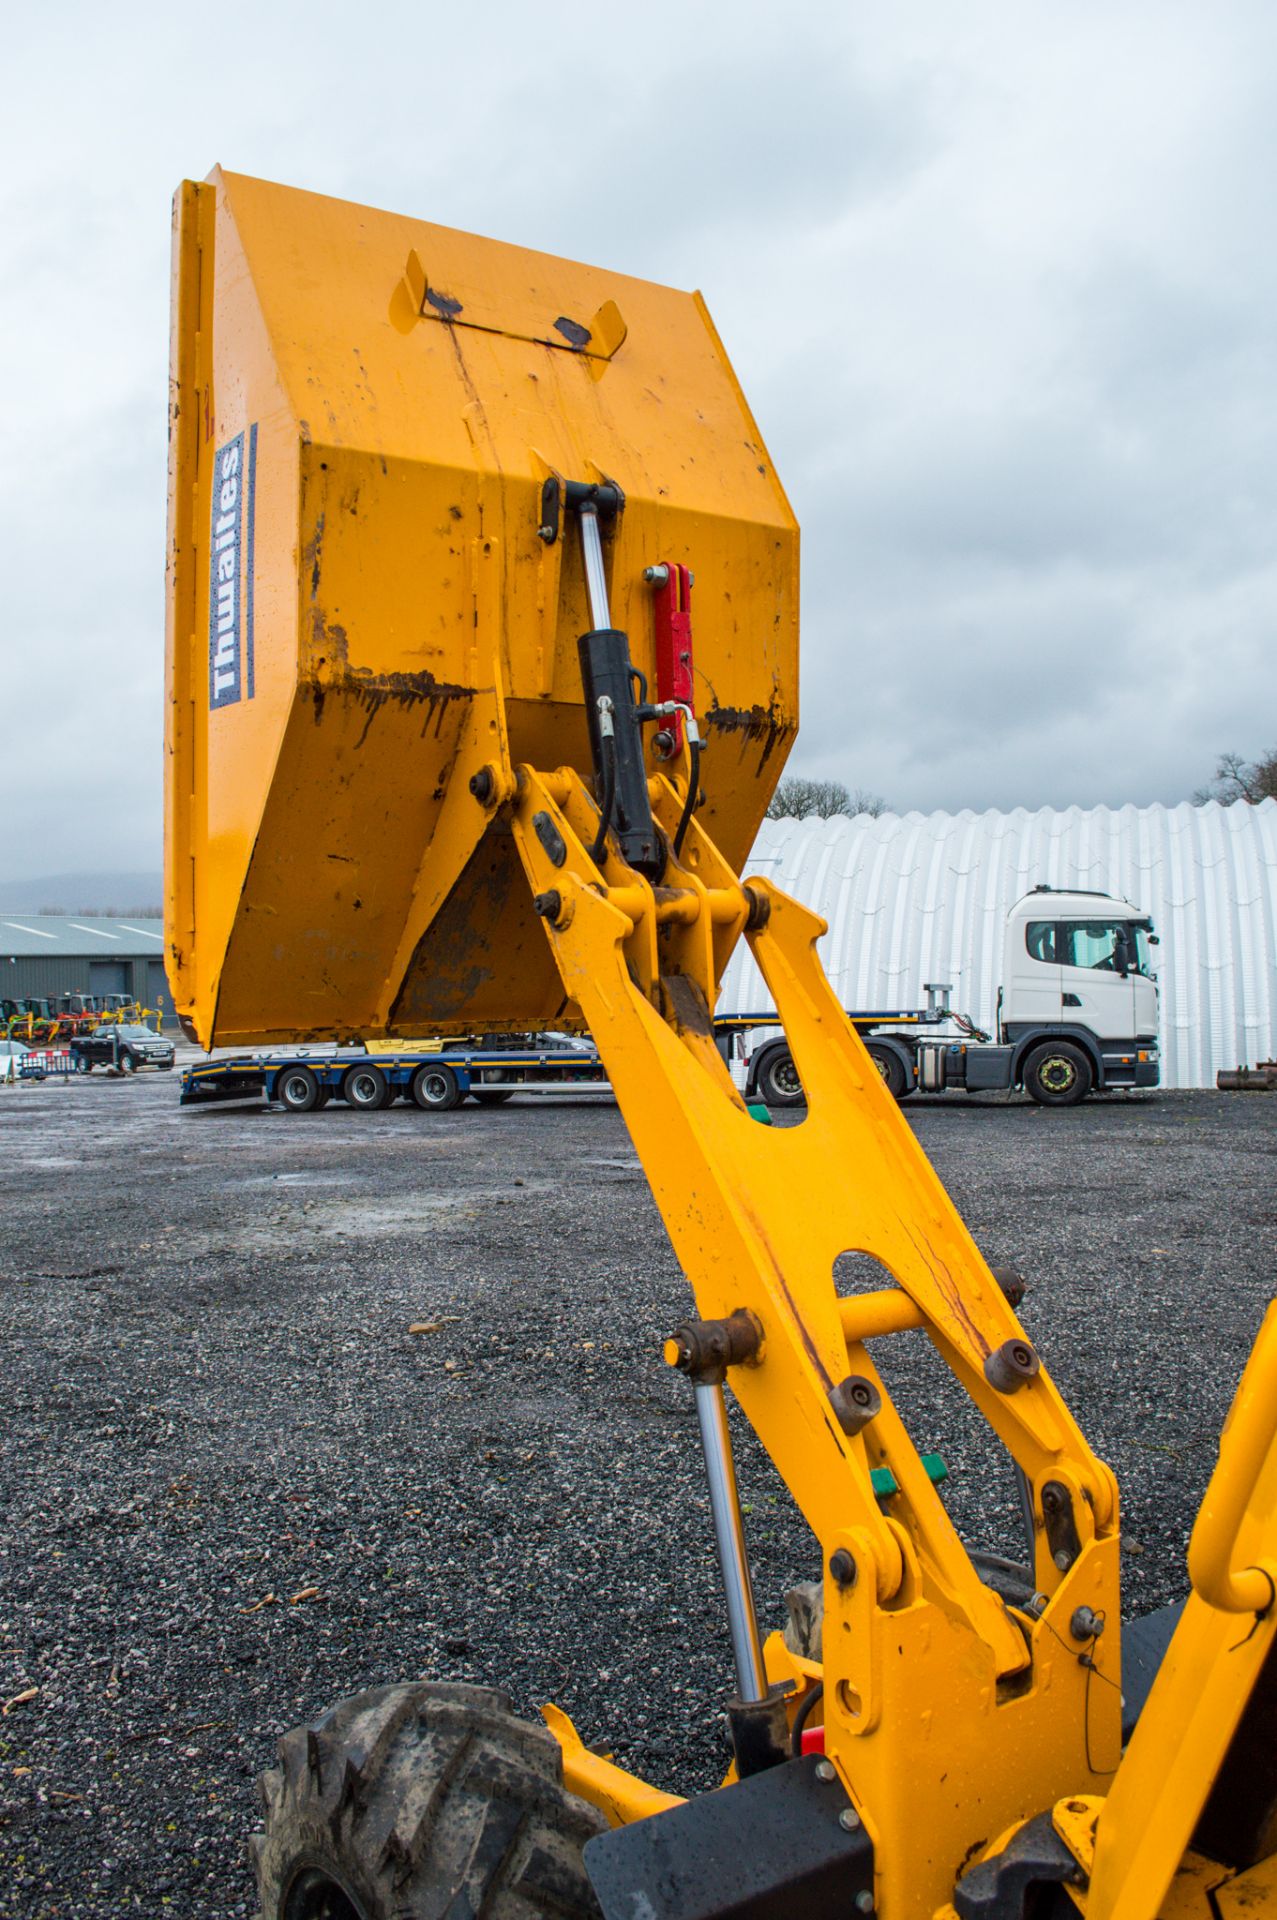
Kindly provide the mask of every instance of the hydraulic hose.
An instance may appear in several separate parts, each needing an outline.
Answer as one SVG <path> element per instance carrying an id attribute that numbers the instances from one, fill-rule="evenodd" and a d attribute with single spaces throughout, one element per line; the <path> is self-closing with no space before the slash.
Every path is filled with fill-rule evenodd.
<path id="1" fill-rule="evenodd" d="M 590 859 L 597 864 L 602 860 L 605 851 L 607 834 L 610 828 L 615 804 L 617 780 L 617 754 L 615 738 L 611 731 L 603 734 L 600 744 L 604 765 L 604 787 L 600 808 L 600 820 L 597 834 L 588 851 Z"/>
<path id="2" fill-rule="evenodd" d="M 674 838 L 672 850 L 676 859 L 680 857 L 684 838 L 695 808 L 699 791 L 701 749 L 699 739 L 689 739 L 690 767 L 685 802 Z"/>
<path id="3" fill-rule="evenodd" d="M 823 1683 L 817 1682 L 812 1685 L 799 1704 L 791 1727 L 791 1753 L 794 1758 L 801 1757 L 802 1751 L 802 1736 L 808 1720 L 816 1703 L 823 1697 Z"/>

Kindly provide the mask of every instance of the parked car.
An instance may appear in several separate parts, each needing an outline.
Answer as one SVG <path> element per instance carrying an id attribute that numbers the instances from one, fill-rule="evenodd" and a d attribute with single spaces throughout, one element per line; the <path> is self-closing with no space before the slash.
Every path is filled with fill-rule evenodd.
<path id="1" fill-rule="evenodd" d="M 171 1069 L 175 1061 L 175 1048 L 169 1040 L 145 1025 L 110 1023 L 87 1035 L 77 1036 L 70 1041 L 70 1051 L 83 1071 L 102 1066 L 130 1073 L 142 1067 L 153 1067 L 165 1070 Z"/>
<path id="2" fill-rule="evenodd" d="M 4 1038 L 0 1040 L 0 1084 L 16 1082 L 19 1076 L 20 1063 L 29 1051 L 25 1044 L 16 1040 Z"/>

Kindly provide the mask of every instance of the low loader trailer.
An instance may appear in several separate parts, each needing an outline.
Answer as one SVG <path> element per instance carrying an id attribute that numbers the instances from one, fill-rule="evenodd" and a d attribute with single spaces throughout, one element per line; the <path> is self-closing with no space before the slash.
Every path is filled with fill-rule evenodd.
<path id="1" fill-rule="evenodd" d="M 182 1105 L 259 1099 L 298 1114 L 321 1110 L 334 1098 L 357 1110 L 376 1111 L 400 1099 L 427 1111 L 449 1111 L 471 1098 L 480 1106 L 502 1104 L 516 1093 L 611 1093 L 600 1053 L 589 1041 L 559 1040 L 547 1045 L 472 1048 L 434 1042 L 428 1051 L 387 1051 L 383 1045 L 368 1055 L 341 1050 L 280 1054 L 237 1054 L 184 1069 L 180 1079 Z M 947 1011 L 940 1009 L 915 1012 L 872 1012 L 847 1015 L 859 1029 L 869 1033 L 885 1026 L 904 1028 L 946 1019 Z M 714 1021 L 714 1032 L 727 1059 L 740 1035 L 770 1016 L 735 1016 Z M 791 1105 L 790 1100 L 759 1094 L 762 1104 Z"/>
<path id="2" fill-rule="evenodd" d="M 1122 1620 L 1120 1493 L 1017 1314 L 1021 1288 L 989 1268 L 822 970 L 820 918 L 764 877 L 740 875 L 798 727 L 798 526 L 701 296 L 221 171 L 177 193 L 170 438 L 165 952 L 175 1003 L 205 1048 L 283 1047 L 321 1035 L 404 1045 L 416 1035 L 589 1030 L 688 1283 L 659 1353 L 685 1382 L 724 1597 L 724 1700 L 705 1742 L 732 1741 L 721 1788 L 688 1798 L 607 1758 L 608 1697 L 582 1631 L 571 1678 L 595 1745 L 552 1703 L 535 1726 L 516 1717 L 501 1686 L 412 1679 L 360 1689 L 280 1739 L 252 1846 L 262 1920 L 1254 1920 L 1277 1911 L 1277 1308 L 1259 1326 L 1188 1547 L 1184 1606 L 1153 1625 Z M 962 1536 L 878 1364 L 893 1341 L 923 1332 L 987 1426 L 990 1457 L 1013 1468 L 1021 1499 L 998 1564 Z M 758 1617 L 726 1407 L 730 1389 L 810 1529 L 812 1604 L 782 1632 Z M 759 1126 L 723 1059 L 712 1023 L 730 956 L 744 942 L 758 968 L 807 1101 L 798 1125 Z M 653 1699 L 683 1700 L 677 1634 L 637 1650 Z M 1111 1336 L 1090 1298 L 1071 1324 L 1093 1363 Z M 1057 949 L 1039 964 L 1046 992 L 1067 993 Z M 514 1533 L 491 1550 L 537 1578 Z M 605 1258 L 645 1260 L 633 1230 Z M 621 1447 L 622 1423 L 590 1435 L 597 1450 Z M 583 1606 L 609 1605 L 608 1583 L 593 1578 Z"/>
<path id="3" fill-rule="evenodd" d="M 589 1046 L 560 1045 L 537 1048 L 444 1048 L 426 1053 L 410 1051 L 361 1054 L 337 1051 L 282 1055 L 236 1055 L 185 1069 L 181 1076 L 180 1105 L 196 1105 L 220 1101 L 261 1099 L 298 1114 L 320 1110 L 334 1098 L 359 1111 L 379 1111 L 399 1098 L 427 1111 L 450 1111 L 468 1098 L 485 1107 L 505 1103 L 517 1092 L 608 1093 L 610 1089 L 597 1052 Z"/>

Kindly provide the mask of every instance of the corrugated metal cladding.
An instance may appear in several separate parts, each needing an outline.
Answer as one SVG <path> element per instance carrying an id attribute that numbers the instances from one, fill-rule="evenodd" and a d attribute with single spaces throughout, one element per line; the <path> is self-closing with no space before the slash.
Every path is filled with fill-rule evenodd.
<path id="1" fill-rule="evenodd" d="M 920 1005 L 925 982 L 951 982 L 954 1005 L 991 1031 L 1001 973 L 1005 915 L 1013 902 L 1038 884 L 1103 891 L 1126 898 L 1149 913 L 1158 931 L 1164 1085 L 1213 1086 L 1217 1070 L 1277 1057 L 1277 800 L 1255 805 L 1190 805 L 945 814 L 765 821 L 746 871 L 765 875 L 820 913 L 830 926 L 820 953 L 845 1007 L 874 1009 Z M 720 1010 L 727 1013 L 772 1005 L 744 943 L 729 967 Z"/>
<path id="2" fill-rule="evenodd" d="M 0 914 L 0 998 L 57 998 L 66 993 L 128 993 L 142 1005 L 172 1019 L 172 1001 L 164 975 L 162 922 L 145 916 L 128 921 L 96 916 Z"/>

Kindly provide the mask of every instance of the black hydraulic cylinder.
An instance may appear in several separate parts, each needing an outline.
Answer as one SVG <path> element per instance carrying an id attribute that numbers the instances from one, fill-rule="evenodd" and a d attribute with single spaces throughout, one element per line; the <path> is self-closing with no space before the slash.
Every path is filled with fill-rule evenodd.
<path id="1" fill-rule="evenodd" d="M 635 708 L 633 677 L 627 634 L 611 627 L 590 631 L 579 638 L 579 653 L 597 795 L 602 805 L 607 795 L 612 794 L 612 818 L 606 823 L 614 832 L 624 861 L 650 878 L 659 878 L 666 861 L 651 810 L 640 725 Z M 608 756 L 614 756 L 614 766 L 609 779 Z M 611 703 L 601 709 L 600 701 Z"/>

